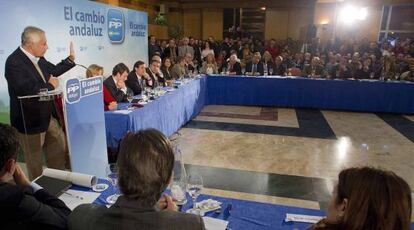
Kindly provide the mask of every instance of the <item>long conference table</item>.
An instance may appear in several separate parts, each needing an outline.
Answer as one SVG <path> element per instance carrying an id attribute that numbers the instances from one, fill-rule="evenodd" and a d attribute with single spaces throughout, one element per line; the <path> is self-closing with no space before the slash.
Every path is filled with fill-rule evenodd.
<path id="1" fill-rule="evenodd" d="M 414 83 L 408 82 L 361 81 L 353 80 L 335 80 L 313 79 L 298 77 L 278 77 L 210 76 L 193 80 L 168 93 L 138 109 L 110 111 L 105 112 L 107 144 L 109 148 L 117 148 L 120 141 L 127 132 L 136 131 L 147 128 L 154 128 L 162 131 L 165 135 L 170 136 L 193 118 L 198 115 L 205 105 L 235 105 L 268 106 L 299 108 L 308 108 L 365 112 L 414 114 Z M 122 109 L 128 105 L 121 105 Z"/>

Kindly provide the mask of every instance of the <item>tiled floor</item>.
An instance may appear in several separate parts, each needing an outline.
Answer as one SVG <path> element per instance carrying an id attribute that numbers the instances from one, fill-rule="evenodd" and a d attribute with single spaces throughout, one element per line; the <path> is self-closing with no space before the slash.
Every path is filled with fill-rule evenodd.
<path id="1" fill-rule="evenodd" d="M 325 209 L 338 174 L 343 168 L 366 165 L 379 167 L 393 171 L 405 179 L 414 190 L 414 142 L 411 138 L 414 134 L 414 117 L 397 115 L 296 109 L 282 108 L 273 108 L 278 120 L 260 119 L 260 113 L 263 108 L 238 106 L 208 106 L 204 108 L 203 113 L 180 130 L 181 136 L 177 136 L 177 142 L 184 156 L 189 172 L 195 171 L 203 175 L 207 189 L 205 192 L 244 199 L 260 199 L 260 201 L 282 203 L 287 200 L 294 200 L 295 206 L 306 207 L 318 207 Z M 246 119 L 246 115 L 255 116 L 259 119 Z"/>

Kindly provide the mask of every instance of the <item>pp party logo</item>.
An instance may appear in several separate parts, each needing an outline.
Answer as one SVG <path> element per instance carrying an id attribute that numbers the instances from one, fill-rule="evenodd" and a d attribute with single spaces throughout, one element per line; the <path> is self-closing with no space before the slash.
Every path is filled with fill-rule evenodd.
<path id="1" fill-rule="evenodd" d="M 79 101 L 81 96 L 80 83 L 79 79 L 75 78 L 74 78 L 66 81 L 66 101 L 70 104 L 72 104 Z"/>
<path id="2" fill-rule="evenodd" d="M 117 9 L 109 9 L 107 13 L 108 23 L 108 36 L 110 40 L 111 43 L 123 43 L 125 35 L 125 22 L 124 15 L 122 11 Z"/>

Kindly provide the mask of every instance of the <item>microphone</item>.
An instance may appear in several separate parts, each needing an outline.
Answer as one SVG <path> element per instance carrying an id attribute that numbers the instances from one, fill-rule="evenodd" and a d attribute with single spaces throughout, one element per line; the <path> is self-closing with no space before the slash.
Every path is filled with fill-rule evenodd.
<path id="1" fill-rule="evenodd" d="M 75 64 L 75 65 L 83 68 L 87 71 L 86 72 L 87 77 L 88 75 L 91 76 L 93 75 L 90 69 L 85 66 L 81 64 Z"/>

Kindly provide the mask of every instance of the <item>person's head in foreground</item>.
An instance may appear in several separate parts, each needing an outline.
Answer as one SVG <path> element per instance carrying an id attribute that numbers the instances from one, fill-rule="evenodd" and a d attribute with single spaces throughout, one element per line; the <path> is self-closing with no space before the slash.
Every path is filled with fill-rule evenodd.
<path id="1" fill-rule="evenodd" d="M 18 139 L 17 132 L 14 128 L 9 125 L 4 124 L 0 123 L 0 181 L 6 181 L 12 178 L 16 169 L 16 161 L 18 153 L 19 147 L 19 143 Z"/>
<path id="2" fill-rule="evenodd" d="M 136 200 L 146 205 L 153 206 L 157 203 L 163 192 L 169 184 L 173 170 L 174 160 L 174 155 L 171 142 L 160 131 L 153 129 L 148 129 L 133 133 L 129 133 L 122 139 L 118 160 L 117 162 L 119 171 L 119 186 L 123 194 L 127 199 Z"/>
<path id="3" fill-rule="evenodd" d="M 411 204 L 412 200 L 410 187 L 403 179 L 392 172 L 368 167 L 351 168 L 340 171 L 338 183 L 334 189 L 332 198 L 328 208 L 327 217 L 312 227 L 312 229 L 333 229 L 356 230 L 409 230 L 411 217 Z"/>

